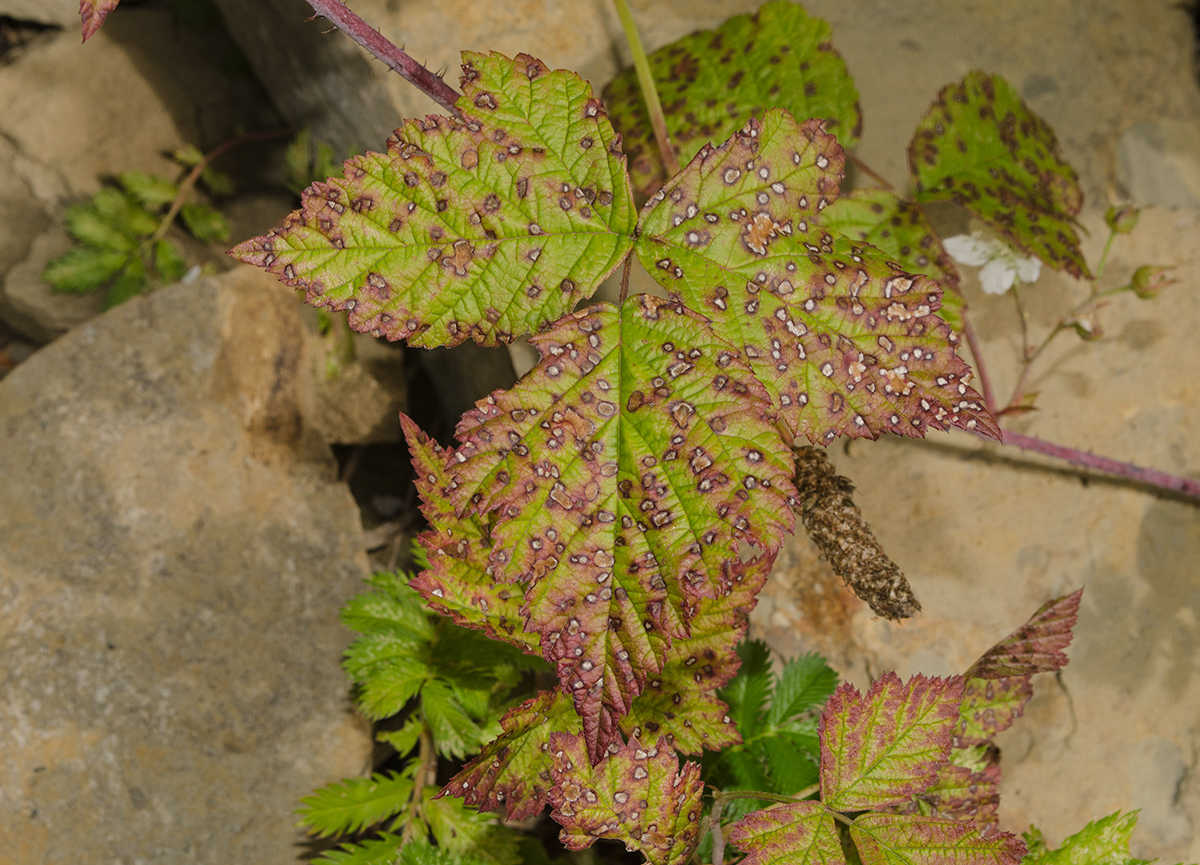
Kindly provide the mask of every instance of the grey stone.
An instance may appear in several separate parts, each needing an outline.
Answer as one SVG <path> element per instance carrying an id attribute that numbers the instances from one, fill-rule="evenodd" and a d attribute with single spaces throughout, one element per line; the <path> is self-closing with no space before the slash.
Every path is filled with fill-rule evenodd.
<path id="1" fill-rule="evenodd" d="M 325 446 L 307 424 L 312 403 L 307 340 L 294 295 L 256 270 L 242 267 L 218 279 L 175 285 L 118 307 L 45 348 L 0 381 L 0 751 L 0 842 L 7 862 L 207 863 L 296 861 L 303 847 L 292 809 L 315 786 L 364 770 L 370 753 L 370 736 L 351 712 L 338 659 L 350 636 L 336 620 L 339 604 L 358 591 L 367 569 L 358 512 Z"/>
<path id="2" fill-rule="evenodd" d="M 18 20 L 65 27 L 73 26 L 78 35 L 80 26 L 79 3 L 74 0 L 0 0 L 0 15 Z"/>
<path id="3" fill-rule="evenodd" d="M 1132 200 L 1139 204 L 1200 209 L 1200 121 L 1187 122 L 1178 120 L 1163 119 L 1136 124 L 1121 136 L 1118 146 L 1120 181 Z"/>

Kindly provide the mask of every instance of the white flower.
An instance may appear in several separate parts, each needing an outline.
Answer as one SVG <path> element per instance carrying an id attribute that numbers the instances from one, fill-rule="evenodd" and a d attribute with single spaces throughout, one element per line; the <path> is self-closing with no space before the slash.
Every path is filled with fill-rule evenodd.
<path id="1" fill-rule="evenodd" d="M 1000 239 L 990 239 L 979 231 L 968 235 L 960 235 L 944 239 L 943 245 L 949 255 L 958 263 L 982 268 L 979 275 L 983 290 L 988 294 L 999 295 L 1008 291 L 1019 277 L 1025 283 L 1034 283 L 1040 275 L 1041 262 L 1037 258 L 1022 256 Z"/>

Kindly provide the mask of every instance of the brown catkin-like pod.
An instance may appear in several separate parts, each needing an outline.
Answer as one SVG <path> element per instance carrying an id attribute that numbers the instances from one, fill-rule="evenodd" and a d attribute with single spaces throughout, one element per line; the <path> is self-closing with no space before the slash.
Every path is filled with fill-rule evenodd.
<path id="1" fill-rule="evenodd" d="M 922 609 L 907 581 L 896 564 L 887 557 L 851 497 L 855 487 L 846 477 L 838 475 L 822 450 L 808 446 L 796 449 L 798 512 L 809 535 L 829 562 L 835 574 L 842 578 L 858 597 L 866 601 L 877 615 L 893 620 L 910 617 Z"/>

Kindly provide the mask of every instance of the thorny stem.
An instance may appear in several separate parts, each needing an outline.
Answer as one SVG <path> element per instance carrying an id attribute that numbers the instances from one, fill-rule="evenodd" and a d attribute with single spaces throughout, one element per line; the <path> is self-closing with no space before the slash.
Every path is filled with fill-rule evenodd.
<path id="1" fill-rule="evenodd" d="M 963 330 L 964 335 L 975 362 L 975 371 L 978 376 L 987 409 L 994 416 L 998 415 L 998 409 L 990 379 L 975 332 L 964 307 L 962 312 Z"/>
<path id="2" fill-rule="evenodd" d="M 233 148 L 249 142 L 268 140 L 289 134 L 290 130 L 285 129 L 264 132 L 250 133 L 237 136 L 222 143 L 201 158 L 180 184 L 178 191 L 169 209 L 148 242 L 152 245 L 164 237 L 178 215 L 187 197 L 201 177 L 203 172 L 214 160 Z"/>
<path id="3" fill-rule="evenodd" d="M 308 0 L 309 4 L 317 14 L 328 19 L 370 53 L 453 115 L 459 114 L 456 104 L 460 94 L 447 84 L 441 77 L 418 62 L 351 11 L 339 0 Z"/>
<path id="4" fill-rule="evenodd" d="M 1075 465 L 1093 469 L 1184 495 L 1200 501 L 1200 482 L 1192 479 L 1142 467 L 1135 464 L 1112 459 L 1045 441 L 1039 438 L 1004 429 L 1004 444 L 1063 460 Z"/>
<path id="5" fill-rule="evenodd" d="M 720 818 L 723 807 L 726 800 L 718 796 L 714 801 L 709 818 L 712 837 L 712 860 L 711 865 L 723 865 L 723 859 L 725 842 L 720 823 Z"/>
<path id="6" fill-rule="evenodd" d="M 677 174 L 680 169 L 667 128 L 664 114 L 654 82 L 647 56 L 644 50 L 637 28 L 626 0 L 613 0 L 615 5 L 628 43 L 633 56 L 634 64 L 642 94 L 646 103 L 656 140 L 668 177 Z"/>

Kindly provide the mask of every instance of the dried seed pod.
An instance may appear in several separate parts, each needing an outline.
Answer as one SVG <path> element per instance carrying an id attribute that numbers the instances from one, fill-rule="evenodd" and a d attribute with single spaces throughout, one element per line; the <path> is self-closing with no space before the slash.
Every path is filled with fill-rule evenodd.
<path id="1" fill-rule="evenodd" d="M 892 620 L 910 617 L 922 609 L 906 579 L 896 564 L 887 557 L 851 497 L 854 488 L 850 480 L 837 474 L 822 450 L 814 447 L 801 447 L 796 450 L 799 515 L 811 538 L 828 560 L 834 572 L 845 581 L 856 595 L 868 603 L 876 614 Z"/>

